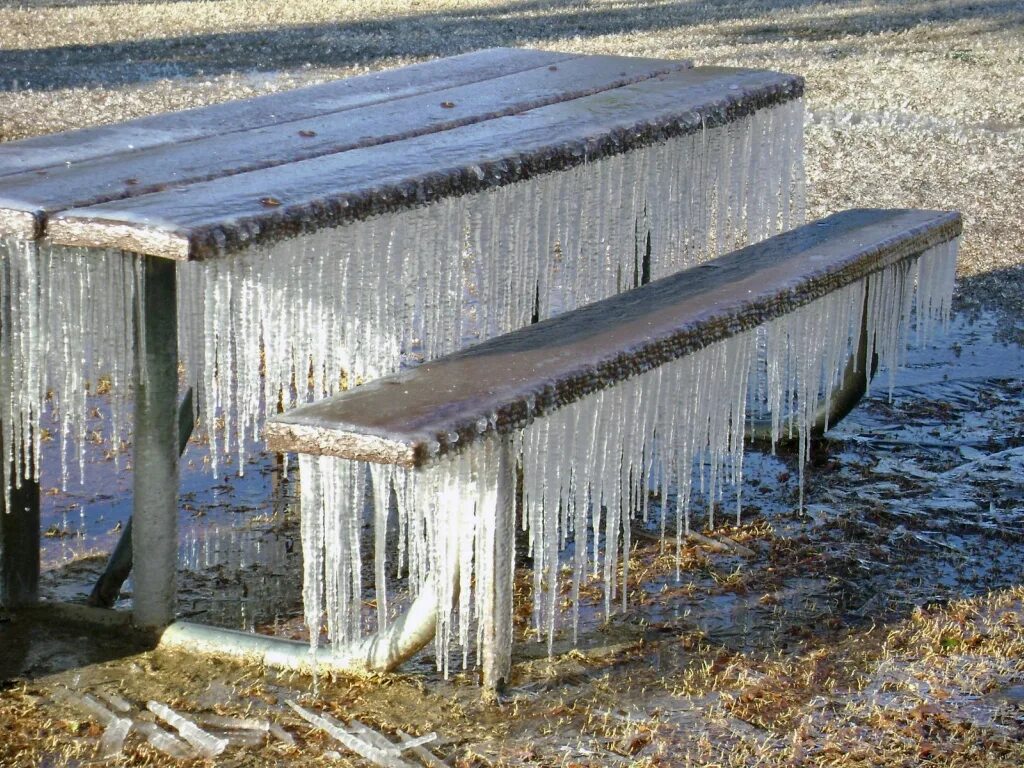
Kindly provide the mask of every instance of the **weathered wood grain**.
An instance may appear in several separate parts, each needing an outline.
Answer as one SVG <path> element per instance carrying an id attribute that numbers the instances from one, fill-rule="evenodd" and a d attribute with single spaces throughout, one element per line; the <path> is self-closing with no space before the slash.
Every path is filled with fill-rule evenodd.
<path id="1" fill-rule="evenodd" d="M 187 184 L 291 163 L 358 148 L 392 142 L 467 125 L 605 91 L 689 66 L 687 62 L 611 56 L 592 56 L 574 58 L 466 85 L 442 88 L 426 93 L 246 130 L 234 130 L 186 142 L 175 142 L 132 152 L 0 178 L 0 233 L 29 238 L 44 233 L 47 217 L 56 212 L 160 191 L 170 186 Z"/>
<path id="2" fill-rule="evenodd" d="M 350 109 L 502 76 L 537 67 L 556 64 L 574 55 L 553 52 L 503 48 L 494 48 L 330 82 L 315 86 L 204 107 L 150 116 L 120 123 L 43 136 L 0 144 L 0 176 L 54 167 L 156 146 L 238 131 Z"/>
<path id="3" fill-rule="evenodd" d="M 470 125 L 377 146 L 366 147 L 108 203 L 68 210 L 51 217 L 48 237 L 60 244 L 118 248 L 174 259 L 205 259 L 252 245 L 454 195 L 465 194 L 562 169 L 736 120 L 757 110 L 800 97 L 804 83 L 799 77 L 770 72 L 714 67 L 704 67 L 671 73 L 600 93 Z"/>

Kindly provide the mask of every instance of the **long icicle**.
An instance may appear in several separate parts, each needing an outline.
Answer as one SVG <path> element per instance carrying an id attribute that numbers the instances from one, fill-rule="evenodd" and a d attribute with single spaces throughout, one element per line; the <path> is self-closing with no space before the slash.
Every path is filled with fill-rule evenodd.
<path id="1" fill-rule="evenodd" d="M 572 540 L 575 553 L 571 571 L 572 633 L 577 634 L 580 587 L 589 573 L 587 551 L 604 539 L 603 563 L 597 570 L 604 582 L 606 611 L 614 610 L 616 590 L 626 596 L 626 584 L 615 582 L 621 559 L 628 557 L 628 530 L 634 515 L 642 515 L 648 489 L 678 498 L 676 526 L 681 535 L 695 498 L 694 467 L 705 482 L 701 493 L 709 505 L 722 497 L 724 488 L 742 483 L 743 433 L 748 407 L 775 413 L 775 441 L 789 431 L 799 436 L 801 477 L 818 402 L 837 386 L 858 341 L 865 305 L 872 344 L 884 368 L 897 364 L 913 323 L 923 337 L 948 315 L 956 255 L 956 241 L 930 249 L 915 261 L 897 264 L 827 295 L 758 329 L 746 332 L 573 403 L 526 426 L 516 444 L 523 477 L 523 510 L 534 567 L 534 619 L 539 635 L 551 648 L 560 614 L 559 552 Z M 448 591 L 441 601 L 437 647 L 439 669 L 447 671 L 448 646 L 458 641 L 465 657 L 468 621 L 485 609 L 478 593 L 473 600 L 461 590 L 486 588 L 473 540 L 494 494 L 496 443 L 490 439 L 421 469 L 379 474 L 405 491 L 400 509 L 409 538 L 409 558 L 420 563 L 412 592 L 449 583 L 453 567 L 462 569 L 459 601 Z M 323 472 L 343 479 L 352 461 L 302 458 Z M 303 520 L 315 520 L 321 506 L 314 503 L 307 513 L 304 495 Z M 333 514 L 358 514 L 358 505 L 333 509 Z M 458 632 L 449 630 L 454 614 L 459 614 Z M 375 487 L 374 495 L 391 491 Z"/>

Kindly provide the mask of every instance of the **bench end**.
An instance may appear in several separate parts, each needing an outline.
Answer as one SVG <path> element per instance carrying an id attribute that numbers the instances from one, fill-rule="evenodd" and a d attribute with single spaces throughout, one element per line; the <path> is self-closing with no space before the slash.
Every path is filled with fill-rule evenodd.
<path id="1" fill-rule="evenodd" d="M 267 421 L 264 434 L 268 450 L 285 453 L 290 452 L 337 457 L 360 461 L 409 467 L 413 467 L 422 462 L 418 459 L 423 452 L 417 449 L 417 443 L 399 441 L 378 436 L 333 428 L 323 428 L 308 424 L 301 424 L 287 421 L 286 416 Z"/>

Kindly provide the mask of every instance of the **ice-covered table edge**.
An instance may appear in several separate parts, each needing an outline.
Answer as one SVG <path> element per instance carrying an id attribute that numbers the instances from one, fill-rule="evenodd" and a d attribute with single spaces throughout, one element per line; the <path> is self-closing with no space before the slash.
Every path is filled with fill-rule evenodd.
<path id="1" fill-rule="evenodd" d="M 803 97 L 803 78 L 794 75 L 719 67 L 697 67 L 599 94 L 375 148 L 371 147 L 246 173 L 118 201 L 64 211 L 50 218 L 49 239 L 56 244 L 101 248 L 115 248 L 177 260 L 209 259 L 253 246 L 447 198 L 471 194 L 560 171 L 736 121 L 765 108 L 780 105 Z M 336 181 L 353 162 L 388 172 L 345 188 Z M 558 115 L 558 125 L 536 125 L 528 143 L 515 141 L 518 132 L 549 115 Z M 619 107 L 628 97 L 635 98 L 636 106 Z M 407 168 L 411 158 L 421 164 Z"/>

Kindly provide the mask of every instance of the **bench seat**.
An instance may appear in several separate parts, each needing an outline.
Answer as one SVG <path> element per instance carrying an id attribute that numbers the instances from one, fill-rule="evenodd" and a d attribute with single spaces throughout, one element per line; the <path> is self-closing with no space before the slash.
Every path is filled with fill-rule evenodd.
<path id="1" fill-rule="evenodd" d="M 783 315 L 884 268 L 958 236 L 961 225 L 958 213 L 904 210 L 854 210 L 837 214 L 654 282 L 321 401 L 292 410 L 269 421 L 264 434 L 271 449 L 416 467 L 499 433 L 507 433 L 590 394 Z"/>
<path id="2" fill-rule="evenodd" d="M 606 613 L 616 600 L 620 553 L 630 552 L 630 518 L 648 514 L 649 484 L 658 485 L 662 528 L 674 507 L 677 553 L 687 530 L 696 463 L 711 516 L 727 484 L 741 488 L 746 406 L 757 372 L 766 371 L 767 406 L 800 435 L 801 478 L 815 405 L 835 385 L 864 333 L 868 359 L 895 366 L 913 317 L 921 328 L 948 315 L 961 219 L 950 211 L 856 210 L 840 213 L 665 278 L 273 418 L 264 433 L 271 450 L 300 453 L 304 553 L 306 620 L 315 639 L 325 600 L 333 643 L 344 644 L 361 625 L 361 568 L 353 535 L 366 509 L 374 509 L 378 605 L 384 605 L 386 500 L 396 496 L 413 592 L 436 595 L 438 663 L 447 671 L 448 644 L 455 635 L 466 648 L 470 614 L 477 619 L 485 685 L 498 686 L 510 671 L 513 526 L 518 484 L 534 571 L 534 624 L 551 648 L 562 598 L 558 550 L 573 540 L 571 604 L 578 613 L 581 584 L 589 572 L 603 576 Z M 629 558 L 623 554 L 621 596 L 625 600 Z"/>

